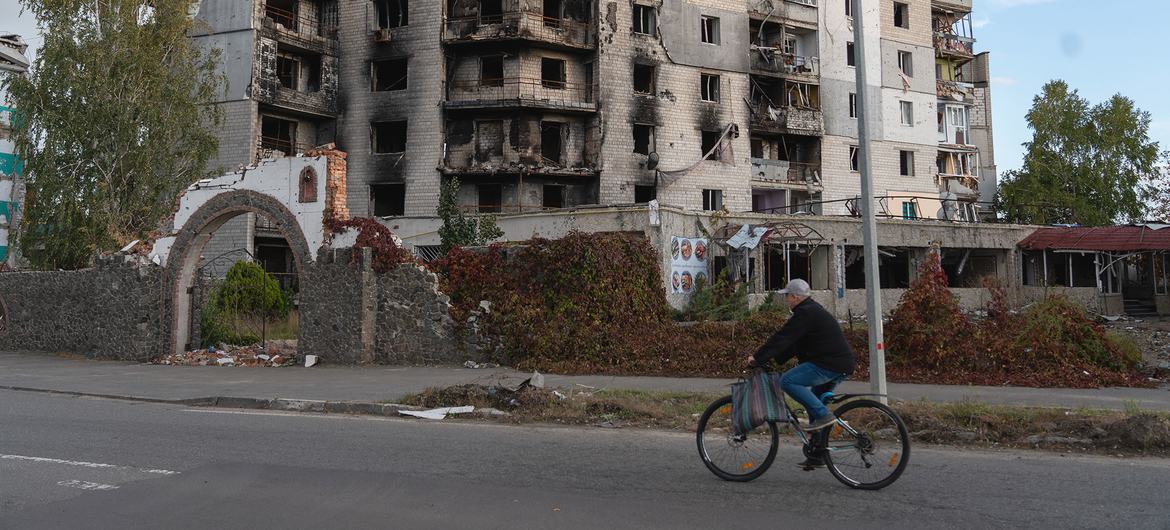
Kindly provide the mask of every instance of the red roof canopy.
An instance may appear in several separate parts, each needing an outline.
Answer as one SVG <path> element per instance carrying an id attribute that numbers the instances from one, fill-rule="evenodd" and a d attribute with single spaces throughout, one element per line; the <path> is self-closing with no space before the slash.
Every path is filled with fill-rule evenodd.
<path id="1" fill-rule="evenodd" d="M 1033 250 L 1056 249 L 1060 250 L 1115 251 L 1170 250 L 1170 227 L 1155 229 L 1148 226 L 1113 226 L 1111 227 L 1063 227 L 1038 229 L 1018 244 L 1021 248 Z"/>

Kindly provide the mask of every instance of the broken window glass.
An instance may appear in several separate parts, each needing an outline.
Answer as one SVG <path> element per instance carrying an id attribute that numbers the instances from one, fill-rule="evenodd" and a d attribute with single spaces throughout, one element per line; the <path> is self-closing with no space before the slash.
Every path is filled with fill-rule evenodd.
<path id="1" fill-rule="evenodd" d="M 502 185 L 498 184 L 477 184 L 478 202 L 478 211 L 482 213 L 500 213 L 502 210 Z"/>
<path id="2" fill-rule="evenodd" d="M 549 58 L 542 58 L 542 86 L 546 88 L 560 89 L 564 89 L 566 85 L 565 80 L 565 60 Z"/>
<path id="3" fill-rule="evenodd" d="M 378 61 L 372 62 L 374 84 L 373 91 L 392 91 L 405 90 L 407 86 L 408 62 L 406 58 Z"/>
<path id="4" fill-rule="evenodd" d="M 562 164 L 562 145 L 564 124 L 559 122 L 540 122 L 541 134 L 541 153 L 545 164 L 554 165 L 558 166 Z"/>
<path id="5" fill-rule="evenodd" d="M 503 86 L 504 69 L 502 56 L 485 56 L 480 58 L 480 85 L 484 86 L 499 87 Z"/>
<path id="6" fill-rule="evenodd" d="M 377 0 L 376 5 L 378 27 L 385 29 L 401 27 L 408 25 L 408 0 Z"/>
<path id="7" fill-rule="evenodd" d="M 718 17 L 706 16 L 701 16 L 700 22 L 701 30 L 701 41 L 704 43 L 718 45 L 720 44 L 719 24 L 720 20 Z"/>
<path id="8" fill-rule="evenodd" d="M 401 216 L 405 214 L 405 184 L 401 183 L 378 183 L 370 185 L 371 211 L 375 217 L 380 217 Z"/>
<path id="9" fill-rule="evenodd" d="M 899 2 L 894 2 L 894 25 L 900 28 L 909 29 L 909 5 Z"/>
<path id="10" fill-rule="evenodd" d="M 565 204 L 565 187 L 560 185 L 543 185 L 543 196 L 542 207 L 552 209 L 563 208 Z"/>
<path id="11" fill-rule="evenodd" d="M 636 64 L 634 68 L 634 92 L 641 94 L 655 94 L 654 82 L 655 74 L 655 67 L 651 65 Z"/>
<path id="12" fill-rule="evenodd" d="M 655 150 L 654 126 L 642 124 L 633 124 L 634 153 L 648 155 Z"/>
<path id="13" fill-rule="evenodd" d="M 719 131 L 702 131 L 702 138 L 701 153 L 708 160 L 722 160 L 722 149 L 718 149 L 723 134 Z"/>
<path id="14" fill-rule="evenodd" d="M 703 101 L 714 102 L 718 102 L 720 98 L 719 90 L 720 86 L 720 76 L 711 74 L 701 74 L 701 98 Z"/>
<path id="15" fill-rule="evenodd" d="M 406 151 L 407 139 L 407 121 L 394 121 L 392 122 L 382 122 L 373 124 L 373 136 L 374 152 L 381 154 L 391 154 L 402 153 Z"/>
<path id="16" fill-rule="evenodd" d="M 644 5 L 636 4 L 633 7 L 633 32 L 639 34 L 652 35 L 656 35 L 656 7 Z"/>

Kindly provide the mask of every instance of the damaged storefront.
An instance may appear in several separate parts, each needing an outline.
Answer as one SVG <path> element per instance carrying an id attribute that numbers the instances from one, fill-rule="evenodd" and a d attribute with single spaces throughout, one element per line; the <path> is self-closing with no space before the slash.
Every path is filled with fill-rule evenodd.
<path id="1" fill-rule="evenodd" d="M 1022 277 L 1024 286 L 1075 288 L 1091 288 L 1100 301 L 1103 314 L 1143 317 L 1170 314 L 1170 225 L 1146 224 L 1108 227 L 1061 227 L 1040 229 L 1018 244 L 1023 252 Z"/>

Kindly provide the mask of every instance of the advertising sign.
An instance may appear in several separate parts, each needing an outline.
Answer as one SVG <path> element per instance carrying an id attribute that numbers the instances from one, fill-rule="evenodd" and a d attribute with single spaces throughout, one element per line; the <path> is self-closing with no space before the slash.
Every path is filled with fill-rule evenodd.
<path id="1" fill-rule="evenodd" d="M 671 292 L 688 294 L 694 291 L 696 283 L 701 282 L 708 284 L 710 283 L 708 267 L 709 257 L 709 240 L 702 238 L 692 238 L 672 236 L 671 245 L 672 266 L 671 271 Z"/>

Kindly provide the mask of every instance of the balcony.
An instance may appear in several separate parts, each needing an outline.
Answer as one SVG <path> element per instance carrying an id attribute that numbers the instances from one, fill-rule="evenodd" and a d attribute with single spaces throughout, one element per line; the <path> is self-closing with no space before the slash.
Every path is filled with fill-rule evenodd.
<path id="1" fill-rule="evenodd" d="M 964 13 L 972 12 L 973 7 L 973 0 L 932 0 L 931 5 L 936 8 Z"/>
<path id="2" fill-rule="evenodd" d="M 958 81 L 941 80 L 936 80 L 936 86 L 937 96 L 941 99 L 946 99 L 966 102 L 971 101 L 974 97 L 973 91 L 974 89 L 974 84 Z"/>
<path id="3" fill-rule="evenodd" d="M 820 175 L 820 165 L 816 164 L 757 158 L 752 157 L 751 162 L 752 170 L 751 177 L 752 181 L 805 186 L 812 185 L 819 188 L 821 184 Z"/>
<path id="4" fill-rule="evenodd" d="M 255 84 L 252 97 L 256 101 L 307 115 L 330 118 L 337 116 L 337 103 L 335 94 L 323 90 L 312 92 L 299 91 L 285 87 L 278 82 L 264 82 Z"/>
<path id="5" fill-rule="evenodd" d="M 592 24 L 563 19 L 546 17 L 540 13 L 524 11 L 515 11 L 493 16 L 476 16 L 449 18 L 444 25 L 443 42 L 448 45 L 471 44 L 496 41 L 523 40 L 544 43 L 559 48 L 579 50 L 597 49 Z"/>
<path id="6" fill-rule="evenodd" d="M 260 26 L 261 35 L 305 50 L 332 55 L 336 55 L 338 28 L 335 11 L 328 14 L 323 10 L 320 17 L 308 17 L 266 4 Z"/>
<path id="7" fill-rule="evenodd" d="M 974 39 L 945 33 L 935 33 L 933 39 L 936 52 L 941 57 L 964 60 L 968 60 L 974 57 L 973 47 Z"/>
<path id="8" fill-rule="evenodd" d="M 496 79 L 455 80 L 450 83 L 445 108 L 450 109 L 526 108 L 588 113 L 597 112 L 597 106 L 593 96 L 593 87 L 588 85 L 530 78 L 513 77 Z"/>
<path id="9" fill-rule="evenodd" d="M 794 26 L 814 29 L 818 27 L 819 19 L 817 0 L 773 0 L 773 5 L 777 8 L 770 13 L 762 8 L 760 2 L 751 2 L 756 5 L 749 8 L 749 14 L 752 20 L 762 21 L 766 19 L 770 22 L 779 22 L 782 13 L 784 22 Z M 779 7 L 781 3 L 785 4 Z"/>
<path id="10" fill-rule="evenodd" d="M 818 109 L 793 107 L 789 106 L 777 108 L 766 104 L 757 104 L 751 107 L 752 112 L 751 125 L 753 131 L 757 132 L 811 136 L 823 136 L 824 132 L 823 117 L 822 111 Z"/>
<path id="11" fill-rule="evenodd" d="M 261 136 L 258 157 L 260 159 L 273 158 L 279 155 L 288 156 L 293 156 L 311 150 L 314 146 L 306 143 L 296 142 L 288 138 L 284 138 Z"/>
<path id="12" fill-rule="evenodd" d="M 770 53 L 757 48 L 751 54 L 750 66 L 753 73 L 789 77 L 802 82 L 818 82 L 820 75 L 819 57 L 808 57 L 790 54 Z"/>

